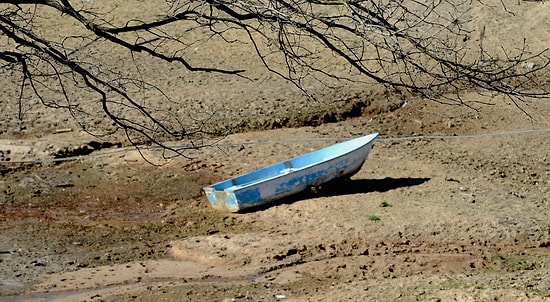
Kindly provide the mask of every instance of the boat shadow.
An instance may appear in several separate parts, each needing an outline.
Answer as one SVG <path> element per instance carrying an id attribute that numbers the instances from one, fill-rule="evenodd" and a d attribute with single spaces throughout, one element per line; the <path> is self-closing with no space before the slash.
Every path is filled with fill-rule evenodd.
<path id="1" fill-rule="evenodd" d="M 323 186 L 311 188 L 302 192 L 273 202 L 265 205 L 240 211 L 240 213 L 244 213 L 260 211 L 267 209 L 274 206 L 285 204 L 290 204 L 299 201 L 313 198 L 324 197 L 329 197 L 347 195 L 376 192 L 385 192 L 396 189 L 406 187 L 410 187 L 420 185 L 430 180 L 430 178 L 411 178 L 407 177 L 403 178 L 395 178 L 388 177 L 381 179 L 353 179 L 337 180 L 323 184 Z"/>

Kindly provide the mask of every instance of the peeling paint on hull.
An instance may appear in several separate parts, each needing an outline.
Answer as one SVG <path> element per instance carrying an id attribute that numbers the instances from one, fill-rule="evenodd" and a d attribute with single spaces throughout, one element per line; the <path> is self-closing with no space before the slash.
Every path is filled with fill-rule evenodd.
<path id="1" fill-rule="evenodd" d="M 212 185 L 204 188 L 208 200 L 213 207 L 230 212 L 236 212 L 249 208 L 264 205 L 279 199 L 304 191 L 309 187 L 314 187 L 338 178 L 351 176 L 360 170 L 370 151 L 373 143 L 378 133 L 371 134 L 340 143 L 269 166 Z"/>

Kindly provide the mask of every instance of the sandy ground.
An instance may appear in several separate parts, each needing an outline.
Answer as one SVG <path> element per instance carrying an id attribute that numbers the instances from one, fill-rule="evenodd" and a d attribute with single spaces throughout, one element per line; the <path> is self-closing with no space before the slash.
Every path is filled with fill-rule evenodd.
<path id="1" fill-rule="evenodd" d="M 35 300 L 191 300 L 217 301 L 248 300 L 438 300 L 542 300 L 550 294 L 550 237 L 548 132 L 461 138 L 463 134 L 486 134 L 522 130 L 550 128 L 550 107 L 546 101 L 534 101 L 530 106 L 537 109 L 532 119 L 515 111 L 512 105 L 487 106 L 479 112 L 427 102 L 415 103 L 393 112 L 310 128 L 287 129 L 231 135 L 220 143 L 220 147 L 196 152 L 192 160 L 176 159 L 157 167 L 146 164 L 132 149 L 110 148 L 64 163 L 35 165 L 3 172 L 1 225 L 2 295 L 10 301 Z M 451 135 L 447 138 L 392 140 L 385 134 L 377 142 L 363 169 L 344 185 L 322 187 L 320 193 L 308 193 L 256 211 L 240 214 L 223 213 L 210 208 L 199 188 L 221 179 L 328 145 L 333 141 L 385 129 L 434 135 Z M 454 117 L 452 123 L 442 113 Z M 285 142 L 289 137 L 300 141 Z"/>
<path id="2" fill-rule="evenodd" d="M 7 101 L 14 92 L 7 89 L 3 95 L 0 146 L 0 300 L 8 301 L 392 301 L 542 301 L 550 299 L 550 102 L 528 99 L 519 108 L 501 95 L 491 98 L 470 93 L 463 96 L 479 110 L 424 100 L 411 100 L 398 106 L 379 95 L 355 118 L 319 126 L 244 132 L 227 136 L 214 147 L 186 153 L 190 158 L 161 159 L 161 151 L 143 149 L 146 158 L 159 165 L 151 165 L 119 138 L 101 139 L 80 131 L 65 113 L 30 104 L 24 121 L 15 120 L 15 105 Z M 344 140 L 373 132 L 381 134 L 363 168 L 348 182 L 328 185 L 247 213 L 224 213 L 209 207 L 201 188 L 215 182 Z M 290 108 L 322 107 L 325 113 L 332 107 L 293 99 L 299 94 L 267 74 L 262 86 L 235 80 L 214 85 L 218 78 L 199 78 L 185 87 L 189 100 L 199 99 L 205 83 L 214 88 L 208 91 L 209 108 L 221 103 L 230 120 L 273 122 Z M 508 30 L 533 34 L 525 25 L 542 25 L 550 19 L 541 18 L 518 25 L 516 17 L 544 16 L 546 3 L 520 2 L 514 18 L 507 14 Z M 534 45 L 548 40 L 548 31 L 540 30 Z M 364 96 L 359 86 L 341 99 Z"/>

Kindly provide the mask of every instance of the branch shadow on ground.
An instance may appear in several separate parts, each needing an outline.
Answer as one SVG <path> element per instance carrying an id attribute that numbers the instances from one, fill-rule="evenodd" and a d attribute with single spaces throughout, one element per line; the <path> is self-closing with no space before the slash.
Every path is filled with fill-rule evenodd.
<path id="1" fill-rule="evenodd" d="M 385 192 L 396 189 L 406 187 L 410 187 L 420 185 L 430 180 L 430 178 L 411 178 L 407 177 L 403 178 L 395 178 L 388 177 L 381 179 L 353 179 L 336 180 L 322 185 L 318 187 L 311 188 L 302 192 L 270 203 L 265 205 L 252 208 L 241 212 L 242 213 L 252 212 L 264 210 L 274 206 L 285 204 L 290 204 L 299 201 L 313 198 L 338 196 L 376 192 Z"/>

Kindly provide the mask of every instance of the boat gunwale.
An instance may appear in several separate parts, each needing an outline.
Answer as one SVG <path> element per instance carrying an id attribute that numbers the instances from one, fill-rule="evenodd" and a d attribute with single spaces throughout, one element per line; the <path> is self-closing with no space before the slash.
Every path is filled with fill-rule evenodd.
<path id="1" fill-rule="evenodd" d="M 244 189 L 248 189 L 260 184 L 294 173 L 311 168 L 322 163 L 329 163 L 338 159 L 346 156 L 368 146 L 374 142 L 379 133 L 371 133 L 373 134 L 366 135 L 328 146 L 308 153 L 297 156 L 287 160 L 278 162 L 268 166 L 256 169 L 252 171 L 218 182 L 202 189 L 217 192 L 234 193 Z M 360 140 L 362 139 L 367 141 L 350 150 L 327 159 L 326 160 L 313 162 L 307 165 L 294 169 L 290 163 L 295 160 L 310 156 L 314 154 L 321 153 L 331 148 L 341 147 L 347 143 L 351 143 L 356 140 Z M 283 164 L 290 171 L 286 173 L 279 172 L 270 176 L 256 179 L 242 184 L 234 184 L 234 180 L 240 177 L 252 174 L 260 170 L 274 167 Z M 217 189 L 214 187 L 226 182 L 230 182 L 232 185 L 222 189 Z M 362 162 L 363 164 L 366 159 L 365 157 Z"/>

